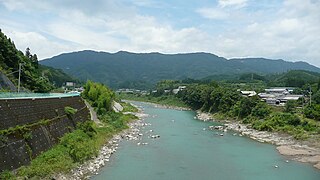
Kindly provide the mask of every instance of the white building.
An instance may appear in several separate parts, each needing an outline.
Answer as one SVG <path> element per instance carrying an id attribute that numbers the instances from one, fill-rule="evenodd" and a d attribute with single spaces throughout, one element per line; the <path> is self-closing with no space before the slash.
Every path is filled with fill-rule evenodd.
<path id="1" fill-rule="evenodd" d="M 240 91 L 243 96 L 246 96 L 251 97 L 256 95 L 258 94 L 254 91 Z"/>

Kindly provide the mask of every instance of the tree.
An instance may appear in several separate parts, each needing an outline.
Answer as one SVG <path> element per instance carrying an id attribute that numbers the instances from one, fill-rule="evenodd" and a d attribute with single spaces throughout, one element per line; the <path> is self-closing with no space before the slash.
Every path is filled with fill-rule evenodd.
<path id="1" fill-rule="evenodd" d="M 313 93 L 312 100 L 313 102 L 317 104 L 320 104 L 320 90 L 318 90 L 314 95 Z"/>
<path id="2" fill-rule="evenodd" d="M 28 59 L 29 58 L 32 56 L 30 52 L 30 48 L 28 46 L 25 51 L 25 55 Z"/>
<path id="3" fill-rule="evenodd" d="M 36 54 L 35 53 L 32 57 L 31 55 L 31 60 L 36 69 L 38 69 L 39 65 L 38 63 L 38 59 Z"/>
<path id="4" fill-rule="evenodd" d="M 294 111 L 297 105 L 296 101 L 292 100 L 288 100 L 285 105 L 285 112 L 292 113 L 294 113 Z"/>
<path id="5" fill-rule="evenodd" d="M 316 120 L 320 121 L 320 104 L 311 104 L 313 105 L 309 105 L 304 108 L 304 113 L 307 118 L 315 119 Z"/>
<path id="6" fill-rule="evenodd" d="M 252 110 L 251 114 L 256 117 L 263 119 L 268 116 L 271 112 L 271 110 L 269 106 L 264 102 L 259 102 Z"/>

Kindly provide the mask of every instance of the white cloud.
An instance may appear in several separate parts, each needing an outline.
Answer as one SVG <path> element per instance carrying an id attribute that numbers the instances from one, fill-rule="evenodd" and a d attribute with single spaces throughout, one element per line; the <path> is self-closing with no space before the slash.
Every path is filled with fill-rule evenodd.
<path id="1" fill-rule="evenodd" d="M 219 1 L 216 7 L 198 8 L 196 12 L 211 22 L 204 21 L 205 25 L 191 24 L 187 27 L 175 28 L 175 21 L 171 24 L 159 21 L 159 17 L 139 13 L 135 6 L 121 4 L 119 1 L 99 1 L 99 7 L 92 3 L 78 3 L 74 0 L 68 1 L 38 1 L 34 0 L 24 1 L 7 1 L 3 2 L 8 11 L 26 12 L 27 16 L 34 12 L 25 9 L 28 3 L 37 13 L 50 15 L 50 21 L 30 21 L 31 24 L 26 24 L 21 20 L 15 23 L 10 19 L 0 17 L 1 29 L 14 40 L 19 49 L 23 50 L 28 47 L 41 58 L 49 57 L 64 52 L 86 49 L 99 50 L 112 52 L 123 50 L 137 52 L 147 52 L 156 51 L 166 53 L 205 51 L 229 58 L 234 57 L 254 57 L 280 58 L 288 60 L 307 60 L 313 64 L 320 66 L 320 15 L 320 1 L 304 0 L 286 0 L 276 9 L 267 12 L 263 9 L 246 11 L 250 6 L 250 1 L 245 0 Z M 136 2 L 142 6 L 150 6 L 155 1 L 144 0 Z M 209 31 L 210 27 L 219 31 Z M 70 6 L 73 2 L 76 6 Z"/>
<path id="2" fill-rule="evenodd" d="M 217 8 L 201 8 L 196 11 L 198 13 L 205 18 L 211 19 L 215 19 L 219 20 L 220 18 L 220 20 L 225 19 L 229 17 L 229 13 L 228 13 L 225 11 L 221 9 Z"/>
<path id="3" fill-rule="evenodd" d="M 80 47 L 74 44 L 70 43 L 59 43 L 52 41 L 48 39 L 42 35 L 34 32 L 24 32 L 16 30 L 8 29 L 4 29 L 3 32 L 12 39 L 13 39 L 17 48 L 23 52 L 28 47 L 30 47 L 31 51 L 32 52 L 30 53 L 37 54 L 38 58 L 43 58 L 50 57 L 55 54 L 57 55 L 58 54 L 64 52 L 72 51 L 81 49 Z"/>
<path id="4" fill-rule="evenodd" d="M 224 7 L 222 8 L 227 7 L 232 7 L 241 8 L 245 6 L 246 6 L 247 0 L 219 0 L 218 2 L 219 6 Z"/>
<path id="5" fill-rule="evenodd" d="M 261 10 L 246 12 L 241 9 L 233 9 L 226 20 L 235 24 L 241 23 L 241 26 L 232 26 L 228 25 L 225 30 L 217 35 L 211 34 L 215 42 L 220 42 L 215 44 L 214 44 L 210 50 L 228 58 L 235 57 L 261 57 L 299 61 L 307 61 L 315 65 L 320 66 L 320 52 L 318 49 L 320 46 L 320 1 L 304 0 L 285 0 L 281 6 L 271 12 L 265 12 Z M 221 4 L 214 8 L 226 11 L 226 9 L 218 6 L 222 6 Z M 242 17 L 240 19 L 237 13 L 241 12 Z"/>

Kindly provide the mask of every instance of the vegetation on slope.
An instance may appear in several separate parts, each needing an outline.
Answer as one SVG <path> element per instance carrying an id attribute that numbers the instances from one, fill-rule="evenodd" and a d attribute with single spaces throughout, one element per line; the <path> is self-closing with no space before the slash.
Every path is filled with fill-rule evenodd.
<path id="1" fill-rule="evenodd" d="M 316 110 L 312 109 L 310 114 L 305 113 L 298 108 L 296 108 L 298 104 L 291 106 L 290 101 L 284 109 L 274 109 L 266 104 L 265 102 L 261 102 L 258 97 L 244 97 L 235 89 L 227 86 L 197 85 L 190 85 L 186 91 L 180 93 L 179 96 L 185 102 L 193 108 L 223 116 L 225 118 L 229 117 L 230 118 L 239 120 L 244 123 L 251 124 L 254 129 L 260 130 L 285 132 L 291 134 L 298 139 L 304 139 L 309 136 L 318 135 L 320 134 L 320 124 L 319 119 L 315 118 L 311 119 L 312 115 L 318 114 Z M 312 107 L 316 106 L 316 104 L 310 105 L 305 105 L 304 111 L 308 110 Z"/>
<path id="2" fill-rule="evenodd" d="M 83 123 L 79 123 L 76 130 L 63 136 L 60 140 L 60 143 L 55 146 L 51 149 L 34 159 L 29 166 L 20 167 L 17 171 L 17 176 L 37 179 L 48 178 L 54 174 L 62 172 L 66 173 L 83 162 L 97 155 L 102 145 L 103 145 L 116 133 L 126 128 L 128 122 L 137 118 L 131 114 L 125 115 L 121 113 L 116 113 L 111 110 L 111 105 L 112 101 L 115 97 L 114 93 L 108 88 L 100 84 L 88 81 L 85 87 L 85 90 L 82 95 L 85 99 L 89 101 L 93 107 L 97 109 L 99 117 L 104 126 L 98 126 L 89 120 Z M 7 178 L 15 178 L 13 174 L 5 171 L 0 177 Z M 136 111 L 136 109 L 126 103 L 127 109 Z M 72 113 L 72 109 L 66 107 L 66 111 Z"/>
<path id="3" fill-rule="evenodd" d="M 228 60 L 222 57 L 219 57 L 213 54 L 205 53 L 174 54 L 170 55 L 155 53 L 150 53 L 140 54 L 125 52 L 111 53 L 88 51 L 82 51 L 59 55 L 49 59 L 41 61 L 42 64 L 61 69 L 67 73 L 83 80 L 91 79 L 108 85 L 112 88 L 138 88 L 149 89 L 159 81 L 165 79 L 171 79 L 180 80 L 188 78 L 199 79 L 214 75 L 218 76 L 225 75 L 229 75 L 247 73 L 267 74 L 272 73 L 280 73 L 295 69 L 299 69 L 320 72 L 320 68 L 301 62 L 288 62 L 281 60 L 274 60 L 255 58 L 232 60 Z M 222 76 L 223 80 L 226 78 Z"/>
<path id="4" fill-rule="evenodd" d="M 12 82 L 17 85 L 18 83 L 18 78 L 19 74 L 18 72 L 19 68 L 19 64 L 21 64 L 21 86 L 35 92 L 49 92 L 53 87 L 47 78 L 42 76 L 38 68 L 38 60 L 36 54 L 32 55 L 27 48 L 25 55 L 20 51 L 16 49 L 15 45 L 11 39 L 6 37 L 0 30 L 0 71 L 9 77 Z"/>
<path id="5" fill-rule="evenodd" d="M 82 84 L 83 83 L 79 80 L 73 77 L 72 77 L 64 72 L 62 70 L 53 68 L 48 66 L 40 65 L 39 66 L 39 70 L 43 76 L 47 77 L 50 82 L 57 88 L 62 86 L 65 85 L 65 82 L 74 82 L 78 84 Z"/>

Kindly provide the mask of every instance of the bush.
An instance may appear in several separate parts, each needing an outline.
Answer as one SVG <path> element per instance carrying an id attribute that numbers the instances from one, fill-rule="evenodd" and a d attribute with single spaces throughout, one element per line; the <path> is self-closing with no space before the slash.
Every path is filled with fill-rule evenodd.
<path id="1" fill-rule="evenodd" d="M 114 100 L 115 96 L 114 92 L 107 87 L 102 84 L 98 83 L 93 83 L 95 82 L 88 81 L 85 86 L 85 91 L 82 93 L 82 97 L 88 100 L 92 103 L 92 106 L 97 108 L 97 113 L 100 115 L 107 113 L 109 111 L 111 111 L 112 105 L 112 101 Z"/>
<path id="2" fill-rule="evenodd" d="M 77 130 L 73 131 L 73 133 L 66 134 L 62 139 L 61 137 L 61 145 L 68 149 L 67 150 L 67 151 L 69 155 L 70 155 L 74 162 L 79 162 L 81 163 L 90 158 L 94 155 L 97 155 L 98 151 L 98 150 L 93 139 L 87 134 L 81 130 Z"/>
<path id="3" fill-rule="evenodd" d="M 93 121 L 86 121 L 82 123 L 78 123 L 77 125 L 77 129 L 81 130 L 85 133 L 91 138 L 93 138 L 97 133 L 96 129 L 94 128 L 94 124 L 95 125 Z"/>
<path id="4" fill-rule="evenodd" d="M 262 119 L 268 116 L 269 116 L 270 112 L 271 114 L 271 110 L 270 108 L 267 104 L 263 102 L 259 102 L 252 110 L 251 115 Z"/>
<path id="5" fill-rule="evenodd" d="M 44 177 L 55 172 L 66 172 L 75 166 L 65 147 L 60 145 L 58 145 L 53 148 L 47 151 L 39 156 L 33 160 L 32 161 L 30 165 L 26 167 L 21 167 L 18 171 L 18 175 L 21 176 L 25 177 L 26 176 L 30 178 L 33 177 Z"/>
<path id="6" fill-rule="evenodd" d="M 304 113 L 307 118 L 313 119 L 319 121 L 320 121 L 320 104 L 311 104 L 313 105 L 309 105 L 304 108 Z"/>
<path id="7" fill-rule="evenodd" d="M 6 171 L 8 170 L 4 171 L 0 174 L 0 179 L 17 179 L 13 176 L 15 175 L 10 171 Z"/>
<path id="8" fill-rule="evenodd" d="M 77 111 L 78 110 L 71 107 L 67 106 L 64 108 L 64 111 L 67 115 L 68 116 L 74 115 Z"/>

